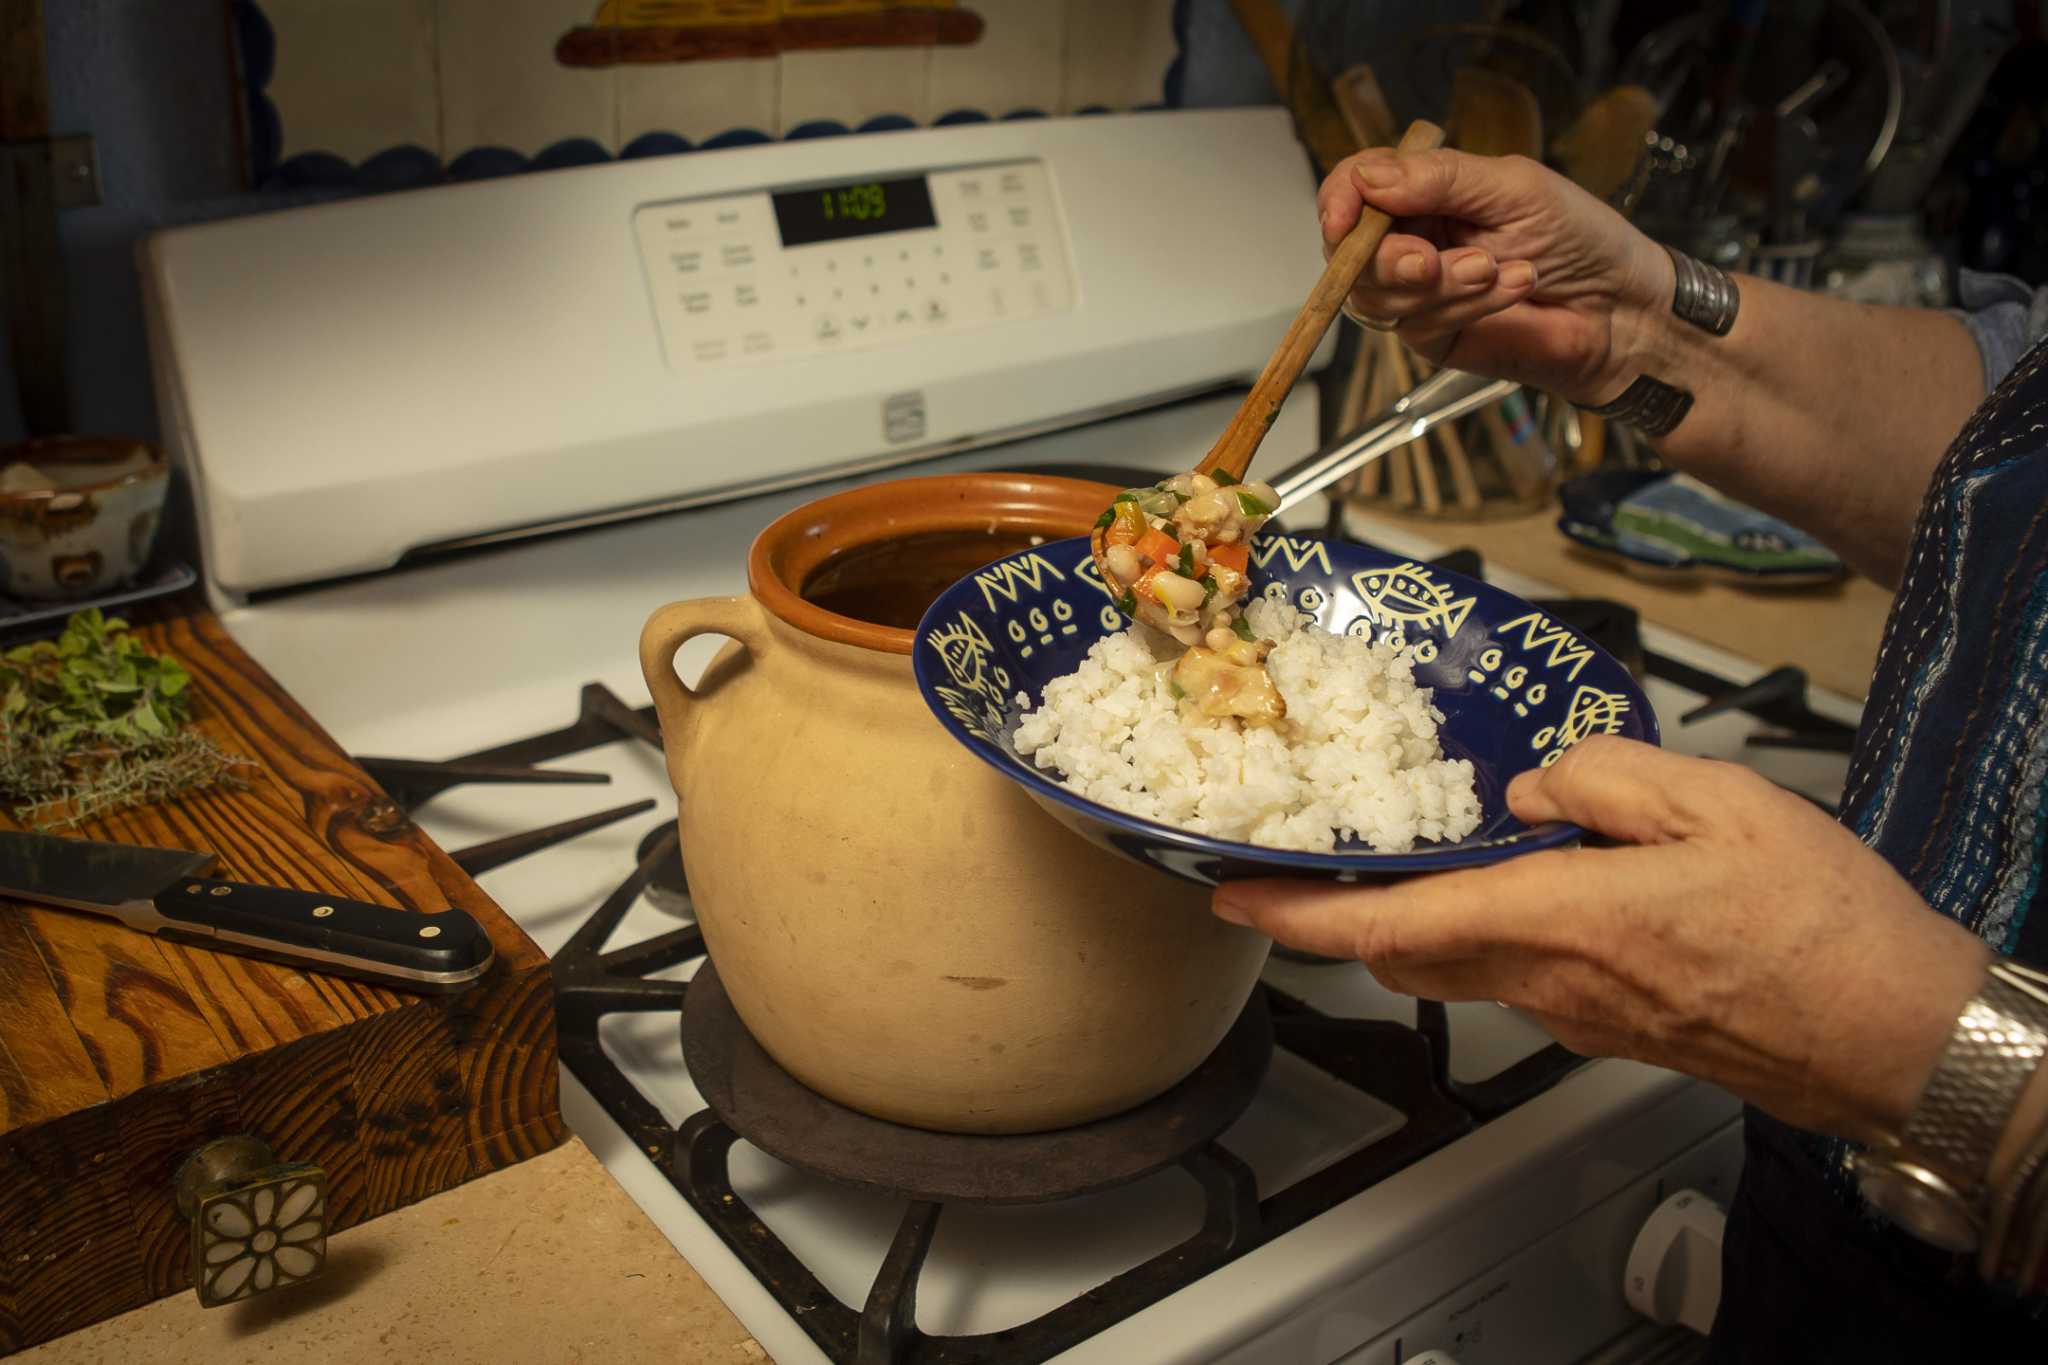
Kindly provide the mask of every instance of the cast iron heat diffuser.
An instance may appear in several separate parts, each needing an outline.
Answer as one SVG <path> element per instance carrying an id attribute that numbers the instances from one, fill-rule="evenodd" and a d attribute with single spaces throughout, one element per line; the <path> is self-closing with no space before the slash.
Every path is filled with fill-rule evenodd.
<path id="1" fill-rule="evenodd" d="M 562 1061 L 827 1357 L 841 1365 L 979 1365 L 1044 1361 L 1121 1321 L 1405 1167 L 1550 1084 L 1579 1061 L 1559 1048 L 1545 1049 L 1482 1086 L 1459 1086 L 1445 1075 L 1448 1024 L 1442 1006 L 1423 1001 L 1416 1029 L 1385 1021 L 1334 1019 L 1263 985 L 1215 1053 L 1179 1086 L 1127 1113 L 1074 1128 L 1012 1137 L 944 1134 L 903 1127 L 851 1111 L 807 1089 L 771 1060 L 744 1028 L 709 961 L 686 984 L 646 975 L 704 955 L 701 933 L 692 925 L 607 952 L 604 943 L 674 849 L 673 829 L 647 843 L 640 865 L 554 959 Z M 916 1326 L 917 1281 L 941 1214 L 948 1205 L 1047 1203 L 1100 1192 L 1176 1166 L 1194 1180 L 1203 1200 L 1202 1226 L 1191 1237 L 1029 1322 L 997 1332 L 955 1336 L 928 1335 Z M 838 1301 L 732 1186 L 727 1155 L 742 1138 L 782 1161 L 841 1184 L 904 1199 L 904 1215 L 864 1304 L 857 1310 Z M 1216 1140 L 1252 1101 L 1276 1043 L 1405 1115 L 1403 1127 L 1282 1190 L 1262 1194 L 1250 1167 Z M 608 1013 L 676 1011 L 688 1069 L 707 1106 L 676 1127 L 625 1074 L 599 1043 L 599 1022 Z"/>

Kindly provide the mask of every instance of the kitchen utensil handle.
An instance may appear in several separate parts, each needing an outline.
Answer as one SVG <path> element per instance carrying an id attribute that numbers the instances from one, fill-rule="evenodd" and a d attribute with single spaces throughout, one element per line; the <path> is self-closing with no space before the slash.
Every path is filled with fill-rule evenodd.
<path id="1" fill-rule="evenodd" d="M 495 954 L 487 934 L 473 918 L 458 909 L 425 915 L 326 894 L 187 876 L 155 895 L 153 905 L 166 922 L 158 933 L 183 941 L 373 980 L 404 989 L 440 992 L 460 989 L 485 974 Z"/>
<path id="2" fill-rule="evenodd" d="M 1352 472 L 1418 438 L 1437 425 L 1499 401 L 1520 388 L 1516 381 L 1490 378 L 1469 372 L 1441 369 L 1396 402 L 1386 414 L 1364 428 L 1308 455 L 1271 481 L 1283 510 L 1328 487 Z"/>
<path id="3" fill-rule="evenodd" d="M 1243 478 L 1258 447 L 1277 416 L 1281 406 L 1348 295 L 1393 224 L 1390 216 L 1366 205 L 1355 228 L 1334 249 L 1319 280 L 1231 422 L 1199 468 L 1227 470 L 1234 479 Z M 1439 148 L 1445 139 L 1442 128 L 1418 119 L 1410 125 L 1396 150 L 1398 155 L 1413 155 Z"/>
<path id="4" fill-rule="evenodd" d="M 667 757 L 673 764 L 685 735 L 697 717 L 697 693 L 682 684 L 674 669 L 674 657 L 682 645 L 695 637 L 708 634 L 725 636 L 739 642 L 749 653 L 758 656 L 767 638 L 758 607 L 751 597 L 702 598 L 668 604 L 654 611 L 643 628 L 640 644 L 641 667 L 658 715 Z"/>

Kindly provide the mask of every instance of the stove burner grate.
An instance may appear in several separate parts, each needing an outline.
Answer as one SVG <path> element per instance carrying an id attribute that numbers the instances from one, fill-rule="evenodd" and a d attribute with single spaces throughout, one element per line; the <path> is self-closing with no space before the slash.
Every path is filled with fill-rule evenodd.
<path id="1" fill-rule="evenodd" d="M 437 795 L 463 785 L 604 785 L 611 779 L 603 772 L 541 768 L 537 764 L 621 739 L 636 739 L 661 752 L 660 734 L 652 707 L 633 709 L 602 684 L 590 683 L 580 689 L 578 721 L 561 729 L 447 760 L 423 760 L 378 756 L 357 756 L 354 762 L 381 786 L 391 801 L 385 817 L 395 824 Z M 471 877 L 654 808 L 654 800 L 642 800 L 452 851 L 449 857 Z M 659 878 L 651 899 L 674 912 L 689 909 L 679 858 L 674 858 L 674 876 Z M 659 827 L 642 844 L 643 851 L 662 832 Z M 673 886 L 674 898 L 662 900 Z"/>
<path id="2" fill-rule="evenodd" d="M 661 738 L 652 706 L 633 709 L 602 684 L 592 683 L 581 688 L 578 721 L 560 729 L 450 759 L 439 761 L 356 755 L 355 763 L 375 779 L 401 810 L 408 813 L 445 791 L 464 784 L 604 784 L 610 781 L 605 773 L 538 768 L 539 763 L 625 738 L 638 739 L 660 751 Z"/>
<path id="3" fill-rule="evenodd" d="M 606 942 L 675 846 L 673 828 L 646 845 L 638 866 L 553 959 L 562 1062 L 822 1351 L 840 1365 L 987 1365 L 1044 1362 L 1364 1190 L 1468 1132 L 1487 1115 L 1479 1106 L 1456 1103 L 1444 1086 L 1448 1021 L 1420 1030 L 1385 1021 L 1332 1019 L 1264 984 L 1205 1071 L 1133 1114 L 1061 1133 L 966 1138 L 924 1133 L 860 1116 L 828 1103 L 780 1072 L 743 1030 L 708 961 L 688 983 L 646 977 L 704 954 L 702 935 L 693 925 L 607 952 Z M 915 1326 L 918 1278 L 946 1203 L 1026 1202 L 1103 1189 L 1175 1165 L 1195 1181 L 1205 1202 L 1202 1227 L 1188 1239 L 1023 1325 L 979 1336 L 930 1336 Z M 897 1194 L 908 1207 L 865 1303 L 858 1311 L 837 1300 L 732 1186 L 726 1157 L 743 1133 L 773 1155 L 846 1184 Z M 1262 1194 L 1251 1168 L 1215 1140 L 1248 1103 L 1274 1043 L 1399 1111 L 1407 1121 L 1395 1131 L 1280 1190 Z M 688 1067 L 709 1105 L 676 1127 L 623 1072 L 599 1041 L 599 1023 L 609 1013 L 678 1011 Z M 1544 1062 L 1551 1083 L 1580 1060 L 1554 1048 Z"/>
<path id="4" fill-rule="evenodd" d="M 638 846 L 636 857 L 646 859 L 658 846 L 666 850 L 655 864 L 644 893 L 652 905 L 673 914 L 685 914 L 694 911 L 681 858 L 674 822 L 668 822 L 649 831 Z"/>

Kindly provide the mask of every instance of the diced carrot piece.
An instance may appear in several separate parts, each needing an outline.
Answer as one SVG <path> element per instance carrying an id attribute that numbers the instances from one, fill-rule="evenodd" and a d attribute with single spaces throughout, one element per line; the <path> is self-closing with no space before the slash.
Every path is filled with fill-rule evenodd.
<path id="1" fill-rule="evenodd" d="M 1211 562 L 1243 576 L 1248 572 L 1249 556 L 1248 546 L 1242 542 L 1227 544 L 1213 544 L 1208 546 L 1208 555 Z"/>
<path id="2" fill-rule="evenodd" d="M 1175 539 L 1157 528 L 1149 528 L 1137 542 L 1135 548 L 1140 555 L 1154 564 L 1169 564 L 1177 562 L 1180 546 Z"/>

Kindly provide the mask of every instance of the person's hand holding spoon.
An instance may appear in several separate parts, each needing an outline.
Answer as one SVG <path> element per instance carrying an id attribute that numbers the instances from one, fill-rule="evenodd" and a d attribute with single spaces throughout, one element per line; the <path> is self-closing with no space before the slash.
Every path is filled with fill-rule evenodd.
<path id="1" fill-rule="evenodd" d="M 1095 564 L 1109 592 L 1126 613 L 1193 646 L 1228 621 L 1242 629 L 1232 612 L 1249 588 L 1248 541 L 1278 504 L 1270 486 L 1244 483 L 1250 462 L 1307 362 L 1393 224 L 1389 215 L 1367 208 L 1352 231 L 1331 251 L 1325 270 L 1234 417 L 1197 469 L 1148 489 L 1125 490 L 1097 522 L 1090 539 Z M 1411 155 L 1437 149 L 1445 136 L 1438 126 L 1419 120 L 1410 125 L 1396 152 Z"/>

